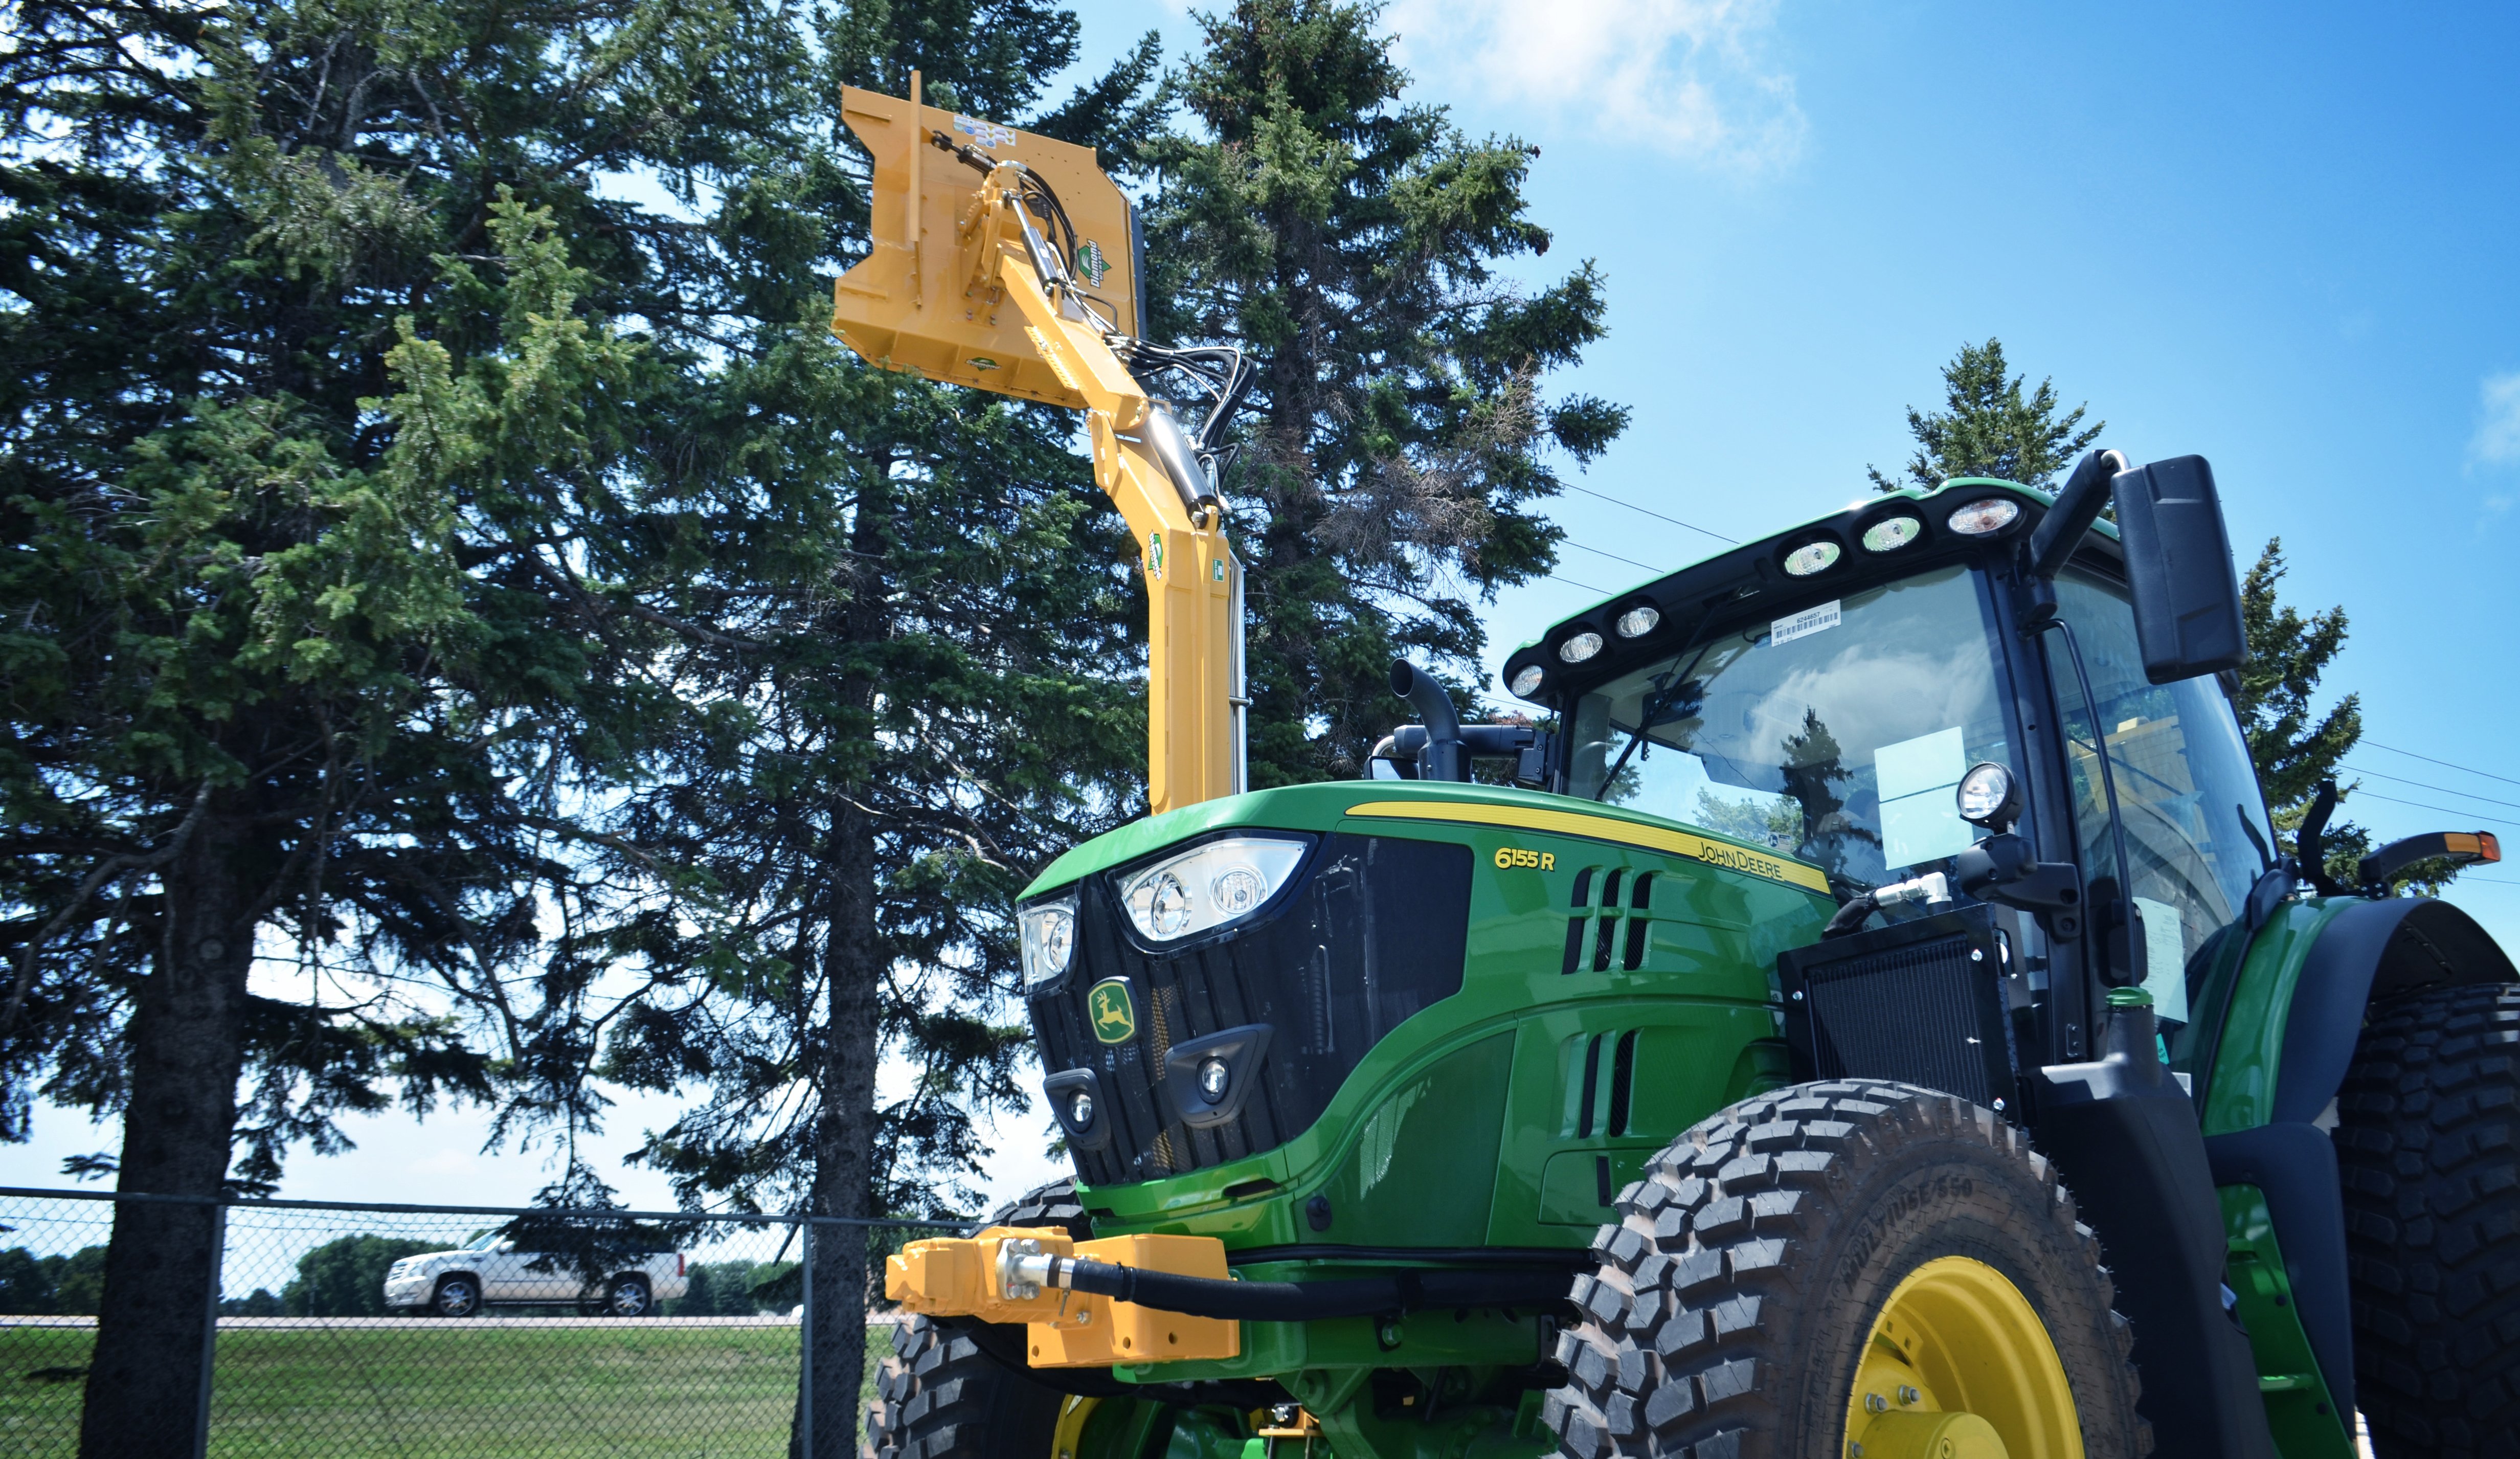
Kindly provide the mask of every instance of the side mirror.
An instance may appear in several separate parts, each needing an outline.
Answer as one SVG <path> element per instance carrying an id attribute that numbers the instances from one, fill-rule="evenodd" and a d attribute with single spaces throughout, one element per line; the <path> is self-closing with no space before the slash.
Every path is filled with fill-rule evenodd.
<path id="1" fill-rule="evenodd" d="M 2112 487 L 2142 656 L 2149 682 L 2160 684 L 2243 666 L 2247 656 L 2239 590 L 2212 470 L 2204 457 L 2191 455 L 2165 459 L 2114 477 Z"/>
<path id="2" fill-rule="evenodd" d="M 2103 507 L 2114 502 L 2142 657 L 2149 682 L 2159 684 L 2243 666 L 2247 656 L 2238 587 L 2211 467 L 2201 456 L 2183 456 L 2131 469 L 2115 451 L 2092 451 L 2080 462 L 2029 542 L 2031 593 L 2024 626 L 2042 627 L 2055 613 L 2051 582 Z"/>

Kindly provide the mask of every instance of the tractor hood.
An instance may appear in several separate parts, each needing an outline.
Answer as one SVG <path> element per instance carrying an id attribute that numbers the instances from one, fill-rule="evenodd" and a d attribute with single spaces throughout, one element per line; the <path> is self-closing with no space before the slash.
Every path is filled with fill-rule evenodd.
<path id="1" fill-rule="evenodd" d="M 1084 843 L 1056 859 L 1020 894 L 1023 901 L 1054 893 L 1097 872 L 1130 865 L 1174 846 L 1238 829 L 1325 834 L 1335 832 L 1497 844 L 1487 851 L 1528 849 L 1506 842 L 1568 838 L 1676 856 L 1720 871 L 1829 896 L 1825 876 L 1819 867 L 1776 850 L 1648 813 L 1533 791 L 1474 784 L 1358 780 L 1285 787 L 1215 799 L 1137 822 Z"/>

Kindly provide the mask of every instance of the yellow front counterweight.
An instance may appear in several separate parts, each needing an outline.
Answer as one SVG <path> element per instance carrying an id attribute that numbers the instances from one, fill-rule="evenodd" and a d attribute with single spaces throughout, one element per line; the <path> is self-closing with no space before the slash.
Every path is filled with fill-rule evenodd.
<path id="1" fill-rule="evenodd" d="M 917 72 L 909 101 L 843 87 L 843 118 L 874 156 L 870 255 L 835 281 L 832 330 L 868 361 L 934 380 L 1087 411 L 1098 485 L 1119 509 L 1139 543 L 1149 602 L 1148 795 L 1156 814 L 1244 789 L 1240 568 L 1225 539 L 1221 509 L 1184 451 L 1167 452 L 1158 433 L 1172 430 L 1113 347 L 1138 333 L 1139 261 L 1130 205 L 1087 149 L 922 105 Z M 1021 192 L 1027 175 L 1051 184 L 1074 232 L 1086 278 L 1060 277 L 1068 268 L 1027 214 Z M 975 184 L 966 160 L 935 146 L 938 136 L 994 164 Z"/>
<path id="2" fill-rule="evenodd" d="M 969 1316 L 994 1324 L 1025 1324 L 1028 1364 L 1038 1367 L 1093 1367 L 1189 1359 L 1223 1359 L 1239 1355 L 1239 1323 L 1164 1311 L 1099 1296 L 1021 1282 L 1016 1259 L 1025 1256 L 1082 1257 L 1116 1265 L 1217 1280 L 1228 1278 L 1224 1247 L 1214 1238 L 1168 1235 L 1132 1235 L 1078 1243 L 1061 1228 L 991 1227 L 970 1238 L 937 1238 L 913 1242 L 885 1262 L 885 1297 L 910 1312 L 933 1316 Z"/>

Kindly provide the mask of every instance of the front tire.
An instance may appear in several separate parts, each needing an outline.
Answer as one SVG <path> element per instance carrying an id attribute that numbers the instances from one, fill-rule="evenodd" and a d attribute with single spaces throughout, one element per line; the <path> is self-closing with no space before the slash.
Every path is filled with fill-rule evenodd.
<path id="1" fill-rule="evenodd" d="M 481 1306 L 480 1291 L 476 1281 L 469 1276 L 457 1275 L 440 1278 L 433 1288 L 427 1311 L 437 1317 L 458 1318 L 477 1315 Z"/>
<path id="2" fill-rule="evenodd" d="M 1888 1081 L 1851 1078 L 1790 1087 L 1735 1104 L 1684 1132 L 1616 1202 L 1621 1218 L 1596 1237 L 1597 1273 L 1574 1284 L 1581 1321 L 1560 1336 L 1557 1356 L 1570 1375 L 1544 1410 L 1567 1459 L 1624 1456 L 1842 1456 L 1872 1428 L 1875 1451 L 1899 1451 L 1930 1432 L 1930 1449 L 1969 1453 L 1983 1436 L 2000 1436 L 2011 1454 L 2063 1451 L 2078 1424 L 2083 1453 L 2138 1456 L 2151 1450 L 2150 1429 L 2138 1415 L 2131 1338 L 2093 1239 L 2049 1164 L 2011 1124 L 1957 1097 Z"/>
<path id="3" fill-rule="evenodd" d="M 869 1459 L 992 1459 L 1002 1456 L 1050 1456 L 1066 1396 L 1019 1375 L 980 1350 L 969 1336 L 953 1332 L 924 1316 L 914 1316 L 895 1331 L 895 1355 L 883 1360 L 866 1422 Z M 1081 1240 L 1091 1238 L 1091 1227 L 1068 1180 L 1035 1189 L 1012 1206 L 993 1214 L 986 1225 L 1062 1226 Z"/>
<path id="4" fill-rule="evenodd" d="M 2520 984 L 2474 984 L 2420 992 L 2374 1011 L 2340 1093 L 2335 1135 L 2346 1214 L 2359 1402 L 2379 1459 L 2520 1454 Z"/>

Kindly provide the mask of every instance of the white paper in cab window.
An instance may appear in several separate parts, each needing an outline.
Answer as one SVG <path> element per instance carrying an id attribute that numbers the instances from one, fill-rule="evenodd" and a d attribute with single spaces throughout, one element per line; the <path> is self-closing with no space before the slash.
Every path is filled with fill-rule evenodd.
<path id="1" fill-rule="evenodd" d="M 2146 964 L 2146 977 L 2141 986 L 2153 997 L 2157 1018 L 2187 1023 L 2189 1010 L 2185 978 L 2182 916 L 2176 905 L 2138 895 L 2134 899 L 2143 918 Z"/>
<path id="2" fill-rule="evenodd" d="M 1958 817 L 1954 791 L 1965 771 L 1965 750 L 1961 728 L 1955 727 L 1880 747 L 1874 752 L 1876 788 L 1880 802 L 1885 866 L 1896 869 L 1958 854 L 1973 843 L 1973 829 Z"/>

